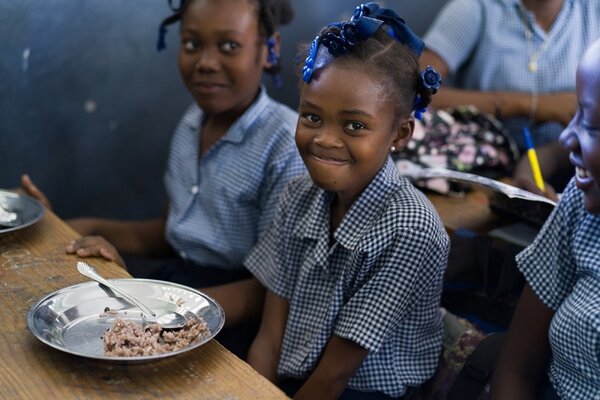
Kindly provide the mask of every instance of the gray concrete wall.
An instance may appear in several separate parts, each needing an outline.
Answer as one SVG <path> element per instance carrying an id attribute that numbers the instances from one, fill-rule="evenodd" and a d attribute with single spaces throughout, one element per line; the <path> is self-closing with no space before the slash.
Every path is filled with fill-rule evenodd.
<path id="1" fill-rule="evenodd" d="M 20 173 L 28 172 L 50 198 L 57 213 L 65 218 L 86 215 L 125 218 L 140 218 L 156 215 L 162 211 L 166 201 L 162 180 L 169 140 L 174 126 L 191 99 L 180 80 L 176 63 L 178 36 L 177 28 L 172 26 L 167 36 L 167 50 L 159 53 L 155 50 L 156 34 L 159 22 L 170 13 L 165 0 L 2 0 L 0 4 L 0 188 L 18 187 Z M 292 24 L 282 29 L 284 48 L 282 55 L 286 68 L 283 89 L 276 90 L 266 81 L 270 93 L 277 99 L 295 108 L 298 102 L 297 81 L 293 71 L 297 42 L 310 42 L 321 26 L 349 16 L 355 4 L 349 1 L 293 0 L 296 16 Z M 422 1 L 391 0 L 384 3 L 398 10 L 418 34 L 422 35 L 445 0 L 435 0 L 424 6 Z"/>

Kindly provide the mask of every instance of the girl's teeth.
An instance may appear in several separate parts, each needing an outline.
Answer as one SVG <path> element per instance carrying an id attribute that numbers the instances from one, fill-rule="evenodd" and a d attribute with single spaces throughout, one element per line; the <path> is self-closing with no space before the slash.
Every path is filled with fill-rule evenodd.
<path id="1" fill-rule="evenodd" d="M 586 178 L 588 177 L 588 173 L 587 170 L 579 167 L 576 167 L 576 173 L 578 177 L 582 178 Z"/>

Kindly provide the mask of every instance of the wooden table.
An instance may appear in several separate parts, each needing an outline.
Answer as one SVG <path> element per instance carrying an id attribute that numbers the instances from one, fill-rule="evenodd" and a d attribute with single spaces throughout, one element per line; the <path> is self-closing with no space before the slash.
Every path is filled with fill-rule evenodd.
<path id="1" fill-rule="evenodd" d="M 468 229 L 480 234 L 485 234 L 504 223 L 501 217 L 490 210 L 488 192 L 481 190 L 474 190 L 466 193 L 463 197 L 453 197 L 432 192 L 425 192 L 428 198 L 436 208 L 447 230 L 451 234 L 458 229 Z"/>
<path id="2" fill-rule="evenodd" d="M 114 399 L 130 398 L 225 399 L 286 399 L 285 394 L 214 340 L 190 352 L 158 361 L 136 364 L 118 364 L 74 356 L 52 348 L 39 341 L 29 330 L 26 322 L 29 309 L 40 298 L 56 290 L 90 280 L 78 273 L 76 267 L 77 257 L 65 254 L 66 243 L 79 236 L 51 212 L 47 211 L 42 220 L 28 228 L 0 235 L 0 348 L 0 399 L 87 399 L 91 398 Z M 108 278 L 128 278 L 130 274 L 113 263 L 95 259 L 94 264 L 100 273 Z"/>

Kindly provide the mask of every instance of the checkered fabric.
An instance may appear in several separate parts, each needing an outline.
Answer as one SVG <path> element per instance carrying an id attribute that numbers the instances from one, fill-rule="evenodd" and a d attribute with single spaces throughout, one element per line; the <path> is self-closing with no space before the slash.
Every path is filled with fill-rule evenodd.
<path id="1" fill-rule="evenodd" d="M 307 378 L 315 368 L 329 339 L 334 335 L 351 340 L 369 350 L 369 354 L 349 383 L 350 388 L 361 391 L 377 391 L 396 397 L 403 395 L 409 386 L 418 386 L 435 372 L 441 348 L 442 328 L 439 306 L 443 273 L 447 263 L 449 240 L 437 213 L 427 199 L 404 178 L 400 176 L 389 158 L 387 163 L 352 206 L 333 235 L 334 240 L 330 243 L 330 206 L 335 194 L 317 188 L 308 176 L 294 181 L 285 190 L 272 225 L 250 254 L 245 264 L 268 289 L 288 300 L 290 305 L 278 371 L 280 377 Z"/>
<path id="2" fill-rule="evenodd" d="M 291 178 L 306 173 L 305 169 L 294 142 L 297 113 L 270 98 L 263 87 L 258 98 L 217 143 L 199 160 L 199 142 L 203 112 L 193 104 L 184 115 L 177 128 L 172 141 L 165 178 L 165 182 L 170 202 L 166 231 L 166 239 L 182 258 L 197 264 L 214 266 L 230 269 L 243 267 L 243 260 L 255 243 L 259 234 L 266 229 L 274 213 L 280 193 Z"/>
<path id="3" fill-rule="evenodd" d="M 535 24 L 535 16 L 531 13 L 527 14 L 528 25 L 534 28 L 531 44 L 525 37 L 526 28 L 519 10 L 520 0 L 452 0 L 442 9 L 424 38 L 427 47 L 442 57 L 450 68 L 456 86 L 466 89 L 486 91 L 511 91 L 531 93 L 536 87 L 539 93 L 562 91 L 574 91 L 577 65 L 586 48 L 600 35 L 600 0 L 565 0 L 561 10 L 548 33 Z M 556 139 L 563 129 L 558 123 L 540 125 L 533 130 L 535 144 L 539 145 Z M 521 131 L 522 126 L 529 124 L 527 117 L 506 121 L 507 125 L 521 149 L 524 147 Z M 535 74 L 528 70 L 530 56 L 542 46 L 546 40 L 548 45 L 540 54 L 538 61 L 538 70 Z"/>
<path id="4" fill-rule="evenodd" d="M 570 181 L 557 208 L 549 218 L 534 242 L 517 256 L 517 262 L 527 281 L 534 291 L 544 304 L 556 311 L 550 326 L 549 337 L 552 350 L 552 357 L 549 371 L 550 379 L 561 399 L 600 399 L 600 216 L 589 213 L 584 208 L 583 193 Z"/>

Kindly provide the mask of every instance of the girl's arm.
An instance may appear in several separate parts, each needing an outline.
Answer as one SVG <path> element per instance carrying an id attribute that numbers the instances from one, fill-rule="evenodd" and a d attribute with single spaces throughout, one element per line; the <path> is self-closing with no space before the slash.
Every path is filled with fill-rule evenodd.
<path id="1" fill-rule="evenodd" d="M 521 296 L 511 323 L 505 343 L 492 379 L 492 399 L 535 399 L 537 390 L 545 372 L 551 353 L 548 336 L 548 332 L 554 311 L 542 303 L 527 283 Z"/>
<path id="2" fill-rule="evenodd" d="M 165 238 L 165 234 L 166 218 L 158 218 L 150 220 L 136 221 L 125 221 L 96 218 L 79 218 L 66 221 L 74 230 L 84 237 L 83 239 L 76 240 L 71 249 L 66 249 L 70 252 L 76 252 L 79 248 L 86 248 L 84 239 L 87 236 L 101 236 L 113 245 L 119 252 L 129 254 L 144 256 L 159 256 L 168 255 L 171 250 Z"/>
<path id="3" fill-rule="evenodd" d="M 226 316 L 225 327 L 230 327 L 247 320 L 259 318 L 263 309 L 265 294 L 265 289 L 256 278 L 251 278 L 247 279 L 217 286 L 200 288 L 203 292 L 212 297 L 222 306 Z"/>
<path id="4" fill-rule="evenodd" d="M 96 218 L 81 218 L 66 220 L 67 224 L 84 238 L 75 241 L 67 247 L 67 253 L 76 254 L 83 257 L 92 256 L 104 257 L 115 262 L 115 257 L 121 258 L 117 252 L 145 256 L 155 256 L 168 255 L 171 250 L 165 238 L 166 210 L 163 217 L 150 220 L 138 221 L 125 221 Z M 40 201 L 47 209 L 52 209 L 52 205 L 44 194 L 33 182 L 28 175 L 24 174 L 21 178 L 21 187 L 24 192 Z M 109 258 L 102 252 L 108 252 L 112 254 Z"/>
<path id="5" fill-rule="evenodd" d="M 272 382 L 277 383 L 277 369 L 279 361 L 282 342 L 288 314 L 289 304 L 287 300 L 267 290 L 265 298 L 262 320 L 257 336 L 254 340 L 250 348 L 248 356 L 248 363 L 257 371 Z"/>
<path id="6" fill-rule="evenodd" d="M 340 396 L 347 386 L 348 382 L 358 369 L 368 354 L 367 350 L 352 341 L 333 335 L 329 341 L 326 347 L 322 357 L 316 368 L 305 383 L 296 394 L 295 399 L 335 399 Z"/>

